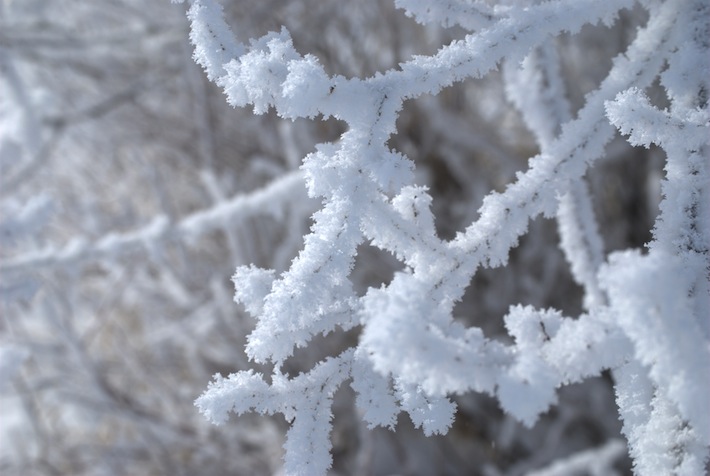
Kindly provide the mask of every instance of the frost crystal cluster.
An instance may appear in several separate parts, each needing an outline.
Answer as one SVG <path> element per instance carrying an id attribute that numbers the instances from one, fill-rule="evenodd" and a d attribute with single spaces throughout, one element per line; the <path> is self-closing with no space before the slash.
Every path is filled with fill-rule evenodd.
<path id="1" fill-rule="evenodd" d="M 218 5 L 209 0 L 193 0 L 189 11 L 194 57 L 234 106 L 252 105 L 256 115 L 274 109 L 281 118 L 339 119 L 348 126 L 337 142 L 320 144 L 301 164 L 309 195 L 322 201 L 301 251 L 284 273 L 243 265 L 234 274 L 235 297 L 257 321 L 245 350 L 255 363 L 274 365 L 270 377 L 248 370 L 217 378 L 195 404 L 212 423 L 225 423 L 230 412 L 282 413 L 289 422 L 284 471 L 291 475 L 324 475 L 332 464 L 330 438 L 333 395 L 341 385 L 351 385 L 362 416 L 369 426 L 394 427 L 398 414 L 405 411 L 426 435 L 447 433 L 456 415 L 455 396 L 474 391 L 495 397 L 503 410 L 529 426 L 556 403 L 558 388 L 612 370 L 619 413 L 636 473 L 702 475 L 708 458 L 710 382 L 710 194 L 708 169 L 710 69 L 710 6 L 705 0 L 630 1 L 563 0 L 503 2 L 498 6 L 475 0 L 396 0 L 396 5 L 419 22 L 461 28 L 469 33 L 429 56 L 416 56 L 393 69 L 365 78 L 329 75 L 314 55 L 298 53 L 286 28 L 243 44 L 234 37 Z M 439 93 L 455 83 L 480 78 L 501 68 L 507 94 L 536 140 L 540 150 L 505 188 L 485 196 L 477 219 L 450 240 L 438 237 L 428 188 L 417 185 L 414 161 L 388 146 L 405 101 Z M 567 317 L 557 310 L 515 305 L 503 318 L 510 340 L 489 337 L 479 327 L 463 325 L 452 313 L 478 269 L 506 266 L 511 252 L 537 216 L 557 219 L 561 246 L 574 278 L 584 289 L 584 312 Z M 633 146 L 662 147 L 666 158 L 660 209 L 647 250 L 632 249 L 605 254 L 584 174 L 606 155 L 605 148 L 619 131 Z M 568 100 L 555 44 L 557 37 L 577 35 L 585 25 L 614 25 L 622 9 L 645 9 L 648 18 L 575 114 Z M 350 278 L 360 247 L 363 243 L 391 253 L 404 267 L 380 287 L 357 293 Z M 321 360 L 311 370 L 292 377 L 282 370 L 285 362 L 319 335 L 354 330 L 358 337 L 349 349 Z M 662 110 L 646 95 L 649 87 L 661 85 L 669 106 Z"/>

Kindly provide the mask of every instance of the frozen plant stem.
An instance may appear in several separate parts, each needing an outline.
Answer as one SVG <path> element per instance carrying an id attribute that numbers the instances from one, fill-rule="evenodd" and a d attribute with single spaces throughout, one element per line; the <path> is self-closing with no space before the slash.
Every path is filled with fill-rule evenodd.
<path id="1" fill-rule="evenodd" d="M 195 404 L 214 423 L 226 422 L 229 412 L 282 413 L 292 424 L 286 442 L 285 473 L 307 475 L 324 474 L 332 464 L 329 439 L 332 397 L 339 385 L 349 380 L 368 426 L 392 426 L 402 410 L 427 434 L 446 433 L 456 410 L 448 396 L 473 391 L 495 395 L 503 409 L 529 426 L 556 401 L 556 389 L 615 368 L 619 408 L 638 474 L 701 474 L 708 456 L 710 424 L 704 409 L 710 395 L 710 381 L 698 377 L 710 369 L 710 315 L 708 303 L 708 119 L 708 6 L 701 1 L 639 2 L 650 18 L 573 118 L 565 98 L 553 40 L 563 33 L 577 34 L 584 25 L 613 24 L 621 10 L 635 5 L 630 1 L 556 0 L 509 8 L 490 8 L 478 3 L 441 2 L 429 10 L 414 0 L 400 0 L 396 4 L 422 22 L 457 23 L 472 33 L 429 56 L 422 56 L 366 79 L 329 76 L 314 56 L 298 54 L 285 28 L 251 41 L 248 47 L 236 41 L 217 4 L 208 0 L 193 0 L 188 13 L 196 59 L 211 80 L 223 87 L 232 106 L 253 105 L 256 115 L 273 107 L 282 119 L 336 117 L 349 125 L 338 142 L 321 144 L 302 163 L 309 195 L 323 200 L 302 250 L 285 273 L 243 266 L 234 274 L 235 297 L 258 321 L 245 350 L 255 362 L 276 364 L 270 384 L 252 370 L 217 378 Z M 479 218 L 449 242 L 437 238 L 428 189 L 414 185 L 413 162 L 387 146 L 404 100 L 437 93 L 454 83 L 483 76 L 505 61 L 507 93 L 538 140 L 541 152 L 529 160 L 529 168 L 501 193 L 492 192 L 484 199 Z M 451 314 L 478 268 L 503 266 L 532 219 L 540 215 L 558 217 L 562 246 L 576 280 L 585 287 L 585 313 L 573 320 L 556 311 L 513 306 L 503 320 L 515 344 L 508 345 L 485 336 L 480 328 L 461 326 Z M 605 256 L 583 176 L 603 154 L 618 128 L 635 145 L 659 145 L 669 154 L 665 195 L 648 256 L 631 250 Z M 358 297 L 349 278 L 359 245 L 366 242 L 391 253 L 406 266 L 387 285 Z M 280 371 L 296 347 L 306 347 L 314 336 L 362 327 L 357 345 L 292 379 Z M 659 111 L 646 100 L 643 90 L 659 78 L 672 104 L 669 112 Z M 661 426 L 677 432 L 675 444 L 665 446 L 648 443 Z"/>

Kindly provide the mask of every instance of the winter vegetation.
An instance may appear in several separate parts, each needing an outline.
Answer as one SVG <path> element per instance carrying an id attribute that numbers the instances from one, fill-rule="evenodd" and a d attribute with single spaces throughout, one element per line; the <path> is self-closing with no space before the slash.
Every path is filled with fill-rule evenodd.
<path id="1" fill-rule="evenodd" d="M 101 2 L 23 0 L 0 3 L 0 470 L 4 474 L 523 475 L 706 475 L 710 448 L 710 127 L 710 6 L 705 0 L 593 0 L 505 1 L 468 0 L 276 1 Z"/>

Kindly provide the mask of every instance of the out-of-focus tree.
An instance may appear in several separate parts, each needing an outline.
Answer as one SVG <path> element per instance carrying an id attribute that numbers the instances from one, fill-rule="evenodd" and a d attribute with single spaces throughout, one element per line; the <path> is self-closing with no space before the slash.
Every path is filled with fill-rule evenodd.
<path id="1" fill-rule="evenodd" d="M 246 109 L 233 109 L 193 61 L 184 6 L 133 0 L 99 2 L 23 0 L 0 3 L 0 370 L 1 413 L 0 470 L 3 474 L 272 474 L 280 469 L 286 425 L 281 417 L 242 416 L 216 428 L 199 416 L 192 403 L 212 376 L 253 368 L 269 374 L 275 365 L 248 363 L 243 349 L 257 321 L 232 300 L 234 268 L 252 264 L 281 274 L 301 251 L 319 201 L 307 197 L 301 162 L 320 143 L 335 142 L 353 125 L 334 118 L 324 121 L 281 119 L 273 110 L 256 116 Z M 387 146 L 405 154 L 415 163 L 414 182 L 428 187 L 437 237 L 449 241 L 476 219 L 483 198 L 492 190 L 500 191 L 528 166 L 528 158 L 551 146 L 561 123 L 576 115 L 613 66 L 612 59 L 633 41 L 638 29 L 650 20 L 647 3 L 619 12 L 620 18 L 608 26 L 585 25 L 577 35 L 561 34 L 519 65 L 525 55 L 506 59 L 499 71 L 405 102 Z M 571 470 L 628 471 L 610 374 L 560 389 L 559 402 L 530 429 L 521 425 L 488 396 L 461 393 L 453 425 L 446 436 L 424 437 L 404 415 L 397 418 L 395 431 L 366 428 L 349 387 L 334 394 L 332 441 L 333 474 L 517 474 Z M 365 78 L 383 72 L 486 27 L 486 15 L 468 25 L 465 14 L 422 26 L 396 9 L 392 1 L 350 2 L 306 0 L 297 2 L 257 1 L 224 2 L 226 20 L 242 42 L 287 27 L 296 50 L 313 54 L 328 75 Z M 506 268 L 480 269 L 453 310 L 457 320 L 503 342 L 509 339 L 502 317 L 517 303 L 578 315 L 592 305 L 588 284 L 566 263 L 555 221 L 538 217 L 509 257 Z M 634 149 L 621 137 L 608 144 L 604 160 L 586 173 L 605 251 L 639 247 L 649 241 L 658 206 L 664 157 L 661 149 Z M 560 122 L 551 128 L 518 111 L 534 111 L 523 91 L 537 81 L 534 64 L 548 64 L 557 62 L 568 108 L 551 117 Z M 392 280 L 403 264 L 371 243 L 361 242 L 349 278 L 356 299 Z M 316 363 L 358 343 L 362 326 L 317 337 L 278 367 L 286 378 L 310 371 Z M 214 29 L 225 49 L 211 52 L 228 64 L 237 41 Z M 654 104 L 665 107 L 670 99 L 657 83 L 646 89 Z M 512 1 L 501 7 L 478 5 L 489 14 L 512 11 Z M 437 13 L 424 7 L 418 20 Z M 470 2 L 441 2 L 457 8 Z M 405 3 L 415 14 L 417 1 Z"/>

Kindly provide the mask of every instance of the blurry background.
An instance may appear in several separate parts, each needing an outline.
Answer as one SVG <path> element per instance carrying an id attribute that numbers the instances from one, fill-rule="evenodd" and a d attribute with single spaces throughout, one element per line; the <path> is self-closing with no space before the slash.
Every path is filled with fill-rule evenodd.
<path id="1" fill-rule="evenodd" d="M 300 248 L 317 202 L 308 199 L 298 171 L 301 159 L 319 142 L 336 140 L 345 127 L 337 121 L 283 121 L 271 113 L 255 117 L 249 108 L 233 110 L 192 60 L 184 5 L 138 0 L 4 0 L 0 12 L 0 475 L 262 475 L 279 471 L 285 423 L 281 417 L 243 416 L 215 428 L 192 405 L 214 373 L 226 374 L 249 367 L 242 348 L 254 321 L 232 300 L 231 276 L 236 266 L 251 263 L 284 271 Z M 461 409 L 448 436 L 426 438 L 403 416 L 396 432 L 365 429 L 347 387 L 335 398 L 334 475 L 522 474 L 561 458 L 621 438 L 610 380 L 606 376 L 560 390 L 560 404 L 529 430 L 502 413 L 494 400 L 476 394 L 457 399 Z M 439 235 L 448 239 L 476 218 L 481 199 L 492 190 L 502 190 L 538 148 L 505 96 L 501 75 L 495 72 L 484 79 L 457 85 L 439 95 L 407 102 L 391 145 L 416 162 L 418 182 L 430 186 Z M 223 2 L 230 23 L 241 42 L 287 26 L 299 52 L 316 54 L 329 73 L 361 77 L 391 68 L 415 54 L 431 54 L 464 31 L 421 26 L 394 8 L 392 0 L 370 0 L 366 2 L 245 0 Z M 581 290 L 572 280 L 559 245 L 555 221 L 538 219 L 504 268 L 479 272 L 456 311 L 462 321 L 482 327 L 488 336 L 504 338 L 502 316 L 516 303 L 556 307 L 572 317 L 581 311 Z M 637 152 L 618 139 L 609 146 L 607 158 L 588 177 L 607 251 L 644 245 L 656 213 L 662 159 L 654 149 Z M 642 12 L 627 12 L 614 28 L 586 28 L 579 36 L 558 38 L 569 99 L 576 108 L 598 83 L 644 19 Z M 352 277 L 359 292 L 388 281 L 400 264 L 384 252 L 363 244 Z M 286 369 L 294 374 L 358 337 L 352 332 L 323 338 L 288 361 Z M 259 193 L 266 186 L 281 190 L 267 201 Z M 628 473 L 628 461 L 621 457 L 618 471 Z"/>

